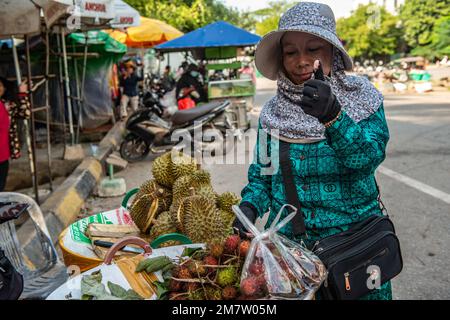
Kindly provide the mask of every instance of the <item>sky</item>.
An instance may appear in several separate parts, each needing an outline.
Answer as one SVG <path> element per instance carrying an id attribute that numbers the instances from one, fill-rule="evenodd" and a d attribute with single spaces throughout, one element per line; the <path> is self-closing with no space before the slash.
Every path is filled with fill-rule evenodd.
<path id="1" fill-rule="evenodd" d="M 365 4 L 369 3 L 369 0 L 314 0 L 313 2 L 325 3 L 330 6 L 334 13 L 336 18 L 345 17 L 349 16 L 351 11 L 355 9 L 360 4 Z M 269 0 L 222 0 L 226 5 L 236 7 L 241 10 L 245 10 L 249 9 L 251 11 L 267 7 Z M 386 0 L 389 10 L 389 6 L 392 6 L 393 0 Z M 381 4 L 384 2 L 381 0 L 372 0 L 372 2 Z M 401 3 L 402 1 L 398 1 Z"/>

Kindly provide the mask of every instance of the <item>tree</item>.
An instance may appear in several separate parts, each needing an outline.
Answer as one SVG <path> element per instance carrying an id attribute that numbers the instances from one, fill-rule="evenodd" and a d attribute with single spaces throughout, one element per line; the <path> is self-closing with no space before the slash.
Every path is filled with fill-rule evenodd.
<path id="1" fill-rule="evenodd" d="M 371 4 L 366 5 L 359 5 L 357 9 L 353 11 L 350 17 L 337 19 L 337 33 L 344 42 L 350 55 L 356 59 L 386 59 L 397 52 L 402 43 L 401 38 L 402 34 L 402 30 L 397 17 L 389 13 L 382 7 Z"/>
<path id="2" fill-rule="evenodd" d="M 409 46 L 413 48 L 430 45 L 432 42 L 433 29 L 441 17 L 450 16 L 450 11 L 449 0 L 406 0 L 404 4 L 400 8 L 400 18 L 404 27 L 405 33 L 405 39 Z"/>
<path id="3" fill-rule="evenodd" d="M 184 32 L 189 32 L 206 25 L 219 20 L 223 20 L 236 25 L 239 21 L 240 14 L 237 9 L 227 7 L 222 2 L 215 0 L 124 0 L 129 4 L 139 11 L 142 16 L 158 19 L 164 21 L 169 24 Z"/>
<path id="4" fill-rule="evenodd" d="M 268 7 L 263 9 L 257 10 L 251 13 L 251 14 L 256 22 L 255 27 L 256 33 L 260 35 L 264 35 L 268 33 L 277 29 L 279 21 L 283 13 L 284 13 L 296 3 L 286 0 L 281 1 L 270 1 Z"/>

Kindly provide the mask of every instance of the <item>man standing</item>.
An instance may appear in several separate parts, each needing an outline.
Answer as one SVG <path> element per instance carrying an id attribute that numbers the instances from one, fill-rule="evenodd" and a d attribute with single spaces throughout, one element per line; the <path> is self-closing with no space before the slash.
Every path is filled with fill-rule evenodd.
<path id="1" fill-rule="evenodd" d="M 139 103 L 138 86 L 138 82 L 143 80 L 142 76 L 138 75 L 137 74 L 135 65 L 132 63 L 126 63 L 126 69 L 120 81 L 120 86 L 122 89 L 122 95 L 120 103 L 120 109 L 121 121 L 127 117 L 127 107 L 131 102 L 131 107 L 133 111 L 137 111 Z"/>

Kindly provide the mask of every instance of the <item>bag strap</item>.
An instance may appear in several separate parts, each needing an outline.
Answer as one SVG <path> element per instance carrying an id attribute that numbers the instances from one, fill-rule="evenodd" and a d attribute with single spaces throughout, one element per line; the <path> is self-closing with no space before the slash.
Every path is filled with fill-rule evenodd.
<path id="1" fill-rule="evenodd" d="M 285 191 L 288 202 L 297 209 L 297 213 L 292 220 L 293 228 L 293 232 L 295 236 L 302 235 L 306 235 L 306 229 L 300 202 L 298 196 L 297 191 L 294 180 L 290 160 L 290 144 L 284 141 L 279 140 L 279 145 L 280 149 L 279 156 L 279 161 L 284 183 Z"/>
<path id="2" fill-rule="evenodd" d="M 389 215 L 386 207 L 381 199 L 381 195 L 380 188 L 376 179 L 375 177 L 375 182 L 378 194 L 377 200 L 379 204 L 381 210 L 383 214 L 389 217 Z"/>

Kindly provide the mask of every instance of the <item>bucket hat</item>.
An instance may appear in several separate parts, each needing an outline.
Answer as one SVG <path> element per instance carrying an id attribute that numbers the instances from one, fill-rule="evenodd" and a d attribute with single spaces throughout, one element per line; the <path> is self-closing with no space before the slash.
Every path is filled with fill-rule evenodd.
<path id="1" fill-rule="evenodd" d="M 352 70 L 353 64 L 352 59 L 344 48 L 336 33 L 336 23 L 334 15 L 331 9 L 328 5 L 311 2 L 301 2 L 288 10 L 281 18 L 279 22 L 278 30 L 269 33 L 262 38 L 258 44 L 255 54 L 255 64 L 260 73 L 267 78 L 275 81 L 278 77 L 278 72 L 282 64 L 281 39 L 284 34 L 289 31 L 294 31 L 308 33 L 321 38 L 332 44 L 342 55 L 345 70 Z"/>

